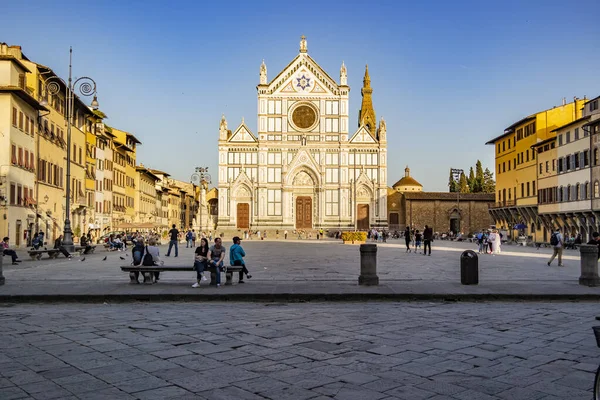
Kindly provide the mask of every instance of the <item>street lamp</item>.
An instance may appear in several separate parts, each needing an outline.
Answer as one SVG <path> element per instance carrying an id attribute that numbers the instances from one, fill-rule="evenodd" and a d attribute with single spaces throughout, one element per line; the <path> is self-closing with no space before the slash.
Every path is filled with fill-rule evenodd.
<path id="1" fill-rule="evenodd" d="M 91 105 L 92 109 L 97 110 L 99 106 L 96 94 L 96 84 L 94 80 L 88 77 L 81 77 L 73 81 L 72 76 L 72 48 L 71 46 L 69 58 L 69 73 L 68 82 L 66 86 L 66 113 L 65 118 L 67 126 L 66 177 L 65 221 L 62 245 L 68 252 L 74 252 L 73 233 L 71 227 L 70 215 L 71 211 L 70 207 L 71 197 L 70 189 L 71 179 L 70 169 L 71 157 L 71 128 L 74 117 L 74 107 L 75 91 L 79 92 L 82 96 L 94 96 Z M 45 85 L 46 92 L 52 95 L 59 94 L 61 86 L 60 83 L 65 84 L 61 78 L 55 76 L 48 79 Z M 41 105 L 48 104 L 44 100 Z"/>
<path id="2" fill-rule="evenodd" d="M 457 194 L 457 209 L 458 217 L 457 232 L 454 233 L 458 234 L 460 231 L 461 220 L 460 203 L 460 178 L 463 173 L 464 175 L 464 170 L 460 169 L 451 168 L 451 172 L 453 176 L 453 178 L 458 184 L 456 188 Z"/>

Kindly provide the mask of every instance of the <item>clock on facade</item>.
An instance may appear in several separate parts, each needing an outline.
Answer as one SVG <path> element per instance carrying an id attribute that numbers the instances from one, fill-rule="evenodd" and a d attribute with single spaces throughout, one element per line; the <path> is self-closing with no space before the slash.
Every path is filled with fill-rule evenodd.
<path id="1" fill-rule="evenodd" d="M 305 103 L 301 103 L 294 108 L 291 113 L 291 120 L 295 128 L 304 131 L 312 129 L 318 121 L 317 111 L 313 105 Z"/>

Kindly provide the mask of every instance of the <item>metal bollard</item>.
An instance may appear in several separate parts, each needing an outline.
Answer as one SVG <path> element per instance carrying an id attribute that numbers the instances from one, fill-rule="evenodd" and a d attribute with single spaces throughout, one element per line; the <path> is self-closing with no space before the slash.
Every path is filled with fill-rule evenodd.
<path id="1" fill-rule="evenodd" d="M 581 275 L 579 278 L 579 284 L 587 286 L 600 286 L 600 278 L 598 274 L 598 249 L 597 245 L 592 245 L 582 244 L 580 247 L 580 255 Z"/>
<path id="2" fill-rule="evenodd" d="M 461 284 L 465 285 L 478 284 L 478 256 L 473 250 L 467 250 L 462 253 L 460 258 L 461 280 Z"/>
<path id="3" fill-rule="evenodd" d="M 4 253 L 0 254 L 0 285 L 4 285 L 5 283 L 5 278 L 3 275 L 3 254 Z"/>
<path id="4" fill-rule="evenodd" d="M 372 243 L 367 244 L 360 244 L 360 266 L 361 272 L 358 281 L 359 285 L 379 285 L 379 279 L 377 275 L 377 245 Z"/>

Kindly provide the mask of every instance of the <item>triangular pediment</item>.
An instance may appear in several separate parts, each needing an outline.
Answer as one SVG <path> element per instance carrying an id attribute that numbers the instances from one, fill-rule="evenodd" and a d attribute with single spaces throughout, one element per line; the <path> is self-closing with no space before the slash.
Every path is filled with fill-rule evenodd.
<path id="1" fill-rule="evenodd" d="M 339 91 L 337 82 L 333 79 L 307 54 L 301 53 L 279 74 L 268 85 L 268 91 L 271 93 L 281 93 L 305 95 L 316 94 L 324 94 L 337 95 Z"/>
<path id="2" fill-rule="evenodd" d="M 362 125 L 357 131 L 351 138 L 349 142 L 352 143 L 378 143 L 366 127 L 365 125 Z"/>
<path id="3" fill-rule="evenodd" d="M 249 129 L 243 121 L 240 125 L 231 136 L 228 141 L 231 142 L 246 143 L 250 143 L 257 142 L 257 140 L 253 133 Z"/>
<path id="4" fill-rule="evenodd" d="M 251 193 L 251 189 L 253 185 L 251 180 L 246 173 L 244 167 L 242 169 L 236 178 L 233 183 L 233 187 L 234 189 L 233 193 L 238 193 L 238 195 L 244 197 L 245 195 L 245 190 L 249 191 L 249 195 Z"/>
<path id="5" fill-rule="evenodd" d="M 314 177 L 315 181 L 319 181 L 320 173 L 320 167 L 319 165 L 308 151 L 301 149 L 287 166 L 284 166 L 284 171 L 288 174 L 286 179 L 290 181 L 289 184 L 291 184 L 297 172 L 303 169 L 309 170 Z"/>

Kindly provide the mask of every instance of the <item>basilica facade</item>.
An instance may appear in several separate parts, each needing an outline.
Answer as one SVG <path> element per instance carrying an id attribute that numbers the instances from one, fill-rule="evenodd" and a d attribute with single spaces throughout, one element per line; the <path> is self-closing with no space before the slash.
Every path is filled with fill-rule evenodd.
<path id="1" fill-rule="evenodd" d="M 219 133 L 218 230 L 293 230 L 330 229 L 353 230 L 387 226 L 387 149 L 385 120 L 381 119 L 378 126 L 372 102 L 372 92 L 368 67 L 365 71 L 362 91 L 362 102 L 356 126 L 350 118 L 349 109 L 350 88 L 347 84 L 347 71 L 343 62 L 339 70 L 339 84 L 308 55 L 306 38 L 302 36 L 298 55 L 274 78 L 268 81 L 264 60 L 259 69 L 258 100 L 258 126 L 255 134 L 243 121 L 234 129 L 229 129 L 225 115 L 221 119 Z"/>

